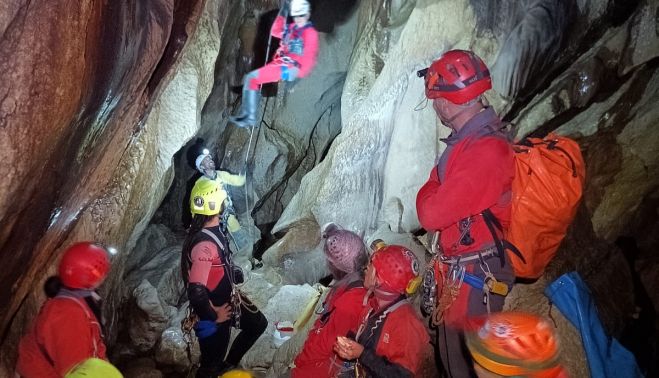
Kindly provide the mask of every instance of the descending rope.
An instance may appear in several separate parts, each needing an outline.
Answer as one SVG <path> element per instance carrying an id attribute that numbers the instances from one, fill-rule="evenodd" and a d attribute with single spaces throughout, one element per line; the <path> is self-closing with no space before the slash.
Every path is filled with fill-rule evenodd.
<path id="1" fill-rule="evenodd" d="M 254 130 L 256 126 L 252 125 L 250 128 L 250 136 L 247 149 L 245 155 L 243 170 L 245 173 L 245 177 L 247 177 L 249 156 L 254 135 Z M 264 66 L 268 63 L 271 47 L 272 37 L 272 33 L 269 33 L 267 48 L 266 52 Z M 244 186 L 245 190 L 245 203 L 246 207 L 245 210 L 251 215 L 249 204 L 249 199 L 248 186 L 247 181 Z M 262 115 L 261 119 L 258 124 L 259 126 L 259 130 L 257 133 L 257 140 L 260 133 L 260 126 L 263 121 L 269 100 L 267 98 Z M 252 229 L 251 225 L 248 229 L 248 235 L 250 240 L 252 240 Z M 279 9 L 281 14 L 281 8 L 283 7 L 286 0 L 283 0 L 280 5 Z M 284 18 L 287 19 L 289 14 L 283 14 Z M 261 92 L 263 84 L 258 87 Z M 287 30 L 286 24 L 284 28 L 286 32 Z M 253 250 L 252 253 L 253 256 Z"/>

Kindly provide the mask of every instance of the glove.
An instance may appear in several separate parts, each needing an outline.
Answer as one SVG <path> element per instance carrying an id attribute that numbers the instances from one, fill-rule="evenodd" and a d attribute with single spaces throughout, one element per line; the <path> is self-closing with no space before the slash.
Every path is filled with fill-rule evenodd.
<path id="1" fill-rule="evenodd" d="M 197 315 L 203 320 L 210 320 L 214 321 L 217 319 L 217 315 L 213 308 L 211 307 L 208 294 L 208 289 L 203 285 L 196 283 L 191 283 L 188 285 L 187 292 L 188 298 L 190 302 L 190 306 Z"/>

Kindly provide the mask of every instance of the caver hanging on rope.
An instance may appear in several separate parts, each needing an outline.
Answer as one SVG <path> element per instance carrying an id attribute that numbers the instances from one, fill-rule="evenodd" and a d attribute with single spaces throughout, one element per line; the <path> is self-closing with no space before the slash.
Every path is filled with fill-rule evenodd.
<path id="1" fill-rule="evenodd" d="M 245 155 L 243 171 L 247 174 L 248 164 L 251 147 L 254 139 L 254 127 L 256 120 L 256 114 L 261 97 L 260 92 L 262 84 L 283 80 L 289 82 L 305 77 L 309 74 L 315 65 L 318 51 L 318 33 L 309 21 L 311 10 L 308 0 L 283 0 L 279 13 L 272 27 L 268 42 L 265 65 L 259 69 L 253 71 L 246 75 L 243 81 L 243 88 L 242 105 L 237 115 L 230 117 L 230 121 L 240 127 L 250 127 L 250 136 Z M 280 39 L 280 45 L 272 62 L 268 64 L 271 42 L 273 36 Z M 247 185 L 245 185 L 245 209 L 249 212 L 249 195 Z M 286 24 L 289 13 L 293 18 L 294 22 Z M 251 261 L 258 267 L 260 262 Z M 252 237 L 250 228 L 250 241 Z"/>
<path id="2" fill-rule="evenodd" d="M 305 77 L 309 74 L 315 65 L 318 51 L 318 33 L 309 21 L 310 13 L 310 6 L 307 0 L 285 0 L 281 7 L 278 15 L 273 24 L 270 35 L 281 40 L 273 61 L 260 68 L 253 71 L 246 75 L 243 82 L 243 93 L 241 110 L 234 116 L 230 117 L 230 121 L 240 127 L 249 127 L 254 126 L 256 119 L 256 114 L 260 100 L 260 85 L 267 83 L 276 82 L 280 80 L 289 81 Z M 293 17 L 294 22 L 286 24 L 288 13 Z"/>

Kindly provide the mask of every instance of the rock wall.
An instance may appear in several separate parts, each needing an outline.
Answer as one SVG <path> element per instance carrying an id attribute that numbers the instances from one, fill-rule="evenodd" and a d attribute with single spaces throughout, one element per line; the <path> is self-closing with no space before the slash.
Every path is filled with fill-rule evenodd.
<path id="1" fill-rule="evenodd" d="M 105 290 L 110 310 L 119 286 L 129 250 L 159 204 L 172 178 L 170 163 L 172 155 L 199 128 L 199 98 L 205 98 L 210 90 L 214 53 L 200 48 L 188 55 L 190 43 L 218 45 L 218 11 L 223 1 L 185 1 L 163 0 L 154 2 L 76 1 L 11 1 L 0 7 L 0 113 L 1 173 L 5 179 L 0 188 L 0 254 L 5 267 L 0 282 L 6 288 L 0 296 L 3 312 L 0 316 L 1 348 L 0 376 L 9 376 L 16 356 L 16 342 L 43 299 L 40 288 L 45 277 L 54 270 L 59 253 L 74 240 L 95 240 L 115 246 L 122 252 L 113 259 L 114 269 Z"/>
<path id="2" fill-rule="evenodd" d="M 423 97 L 423 82 L 414 74 L 449 48 L 473 49 L 490 65 L 495 89 L 487 95 L 497 110 L 515 125 L 519 136 L 557 131 L 580 140 L 588 168 L 588 183 L 580 218 L 544 282 L 569 269 L 579 269 L 593 288 L 609 331 L 618 334 L 634 305 L 627 283 L 608 293 L 603 279 L 615 274 L 628 278 L 631 272 L 611 244 L 620 234 L 635 237 L 644 251 L 657 248 L 658 134 L 652 126 L 658 121 L 659 79 L 658 3 L 648 0 L 509 1 L 429 0 L 314 1 L 314 17 L 321 34 L 321 52 L 315 72 L 292 86 L 281 86 L 261 103 L 263 122 L 253 135 L 226 122 L 239 103 L 231 87 L 240 83 L 242 74 L 262 60 L 263 34 L 276 0 L 162 0 L 147 2 L 109 1 L 40 1 L 8 0 L 0 6 L 0 170 L 0 258 L 3 263 L 0 324 L 0 376 L 10 375 L 16 355 L 16 341 L 43 301 L 41 282 L 54 271 L 58 256 L 73 240 L 92 239 L 116 246 L 121 252 L 114 257 L 112 274 L 104 287 L 110 331 L 109 343 L 118 345 L 113 356 L 120 360 L 151 352 L 154 356 L 133 365 L 133 375 L 160 374 L 155 364 L 186 368 L 176 327 L 184 311 L 178 300 L 176 253 L 181 236 L 181 200 L 192 172 L 188 154 L 202 143 L 216 153 L 219 166 L 237 173 L 247 161 L 248 185 L 232 194 L 250 244 L 265 235 L 274 244 L 264 253 L 265 269 L 255 272 L 249 288 L 271 315 L 280 313 L 269 301 L 285 283 L 315 282 L 327 272 L 318 248 L 318 230 L 325 222 L 334 221 L 370 237 L 385 232 L 404 235 L 419 231 L 414 199 L 443 145 L 437 140 L 448 133 Z M 274 353 L 265 336 L 249 363 L 260 364 L 258 357 Z M 541 303 L 538 287 L 518 287 L 522 297 Z M 655 271 L 643 265 L 644 282 L 655 280 Z M 136 342 L 127 346 L 116 335 L 132 333 Z M 526 308 L 522 298 L 509 304 L 513 308 Z M 571 367 L 580 376 L 584 366 Z M 244 254 L 240 264 L 250 265 Z"/>

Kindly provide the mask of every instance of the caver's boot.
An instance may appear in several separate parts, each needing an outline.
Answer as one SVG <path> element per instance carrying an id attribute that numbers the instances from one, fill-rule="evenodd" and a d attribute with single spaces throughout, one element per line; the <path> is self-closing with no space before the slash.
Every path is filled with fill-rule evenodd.
<path id="1" fill-rule="evenodd" d="M 237 126 L 246 128 L 254 125 L 256 121 L 256 115 L 261 98 L 259 90 L 251 90 L 247 89 L 243 91 L 242 105 L 241 109 L 237 115 L 229 118 L 230 122 L 233 122 Z"/>

